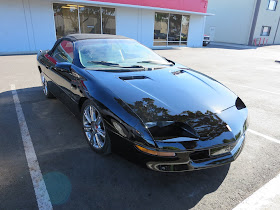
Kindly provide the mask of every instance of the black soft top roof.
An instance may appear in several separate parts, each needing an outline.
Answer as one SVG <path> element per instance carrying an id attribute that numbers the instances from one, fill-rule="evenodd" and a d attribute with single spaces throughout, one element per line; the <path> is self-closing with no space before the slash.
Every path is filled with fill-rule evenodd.
<path id="1" fill-rule="evenodd" d="M 73 41 L 81 40 L 92 39 L 130 39 L 130 38 L 122 36 L 117 35 L 103 34 L 70 34 L 72 35 L 68 35 L 62 38 L 67 38 L 72 40 Z"/>

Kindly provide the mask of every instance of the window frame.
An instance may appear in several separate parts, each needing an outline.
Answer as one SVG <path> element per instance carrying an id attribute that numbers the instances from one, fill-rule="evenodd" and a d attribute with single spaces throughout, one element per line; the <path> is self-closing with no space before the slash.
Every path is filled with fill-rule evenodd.
<path id="1" fill-rule="evenodd" d="M 82 34 L 84 34 L 81 32 L 80 15 L 80 8 L 83 7 L 94 7 L 99 8 L 100 14 L 101 33 L 99 34 L 104 34 L 103 31 L 103 13 L 102 15 L 103 9 L 114 9 L 114 16 L 115 21 L 114 25 L 115 29 L 115 34 L 112 35 L 116 35 L 117 29 L 117 9 L 116 7 L 106 6 L 108 5 L 100 6 L 96 5 L 80 4 L 71 4 L 71 5 L 75 5 L 75 7 L 77 7 L 78 16 L 77 17 L 78 27 L 79 29 L 77 33 Z M 52 9 L 54 13 L 54 5 L 62 5 L 67 6 L 68 4 L 70 5 L 70 3 L 64 2 L 66 3 L 60 2 L 53 2 L 52 5 Z M 56 39 L 58 40 L 69 34 L 61 36 L 63 37 L 58 38 L 56 33 Z M 55 30 L 56 28 L 56 22 L 55 24 Z"/>
<path id="2" fill-rule="evenodd" d="M 51 51 L 50 50 L 49 55 L 58 63 L 62 63 L 59 61 L 57 61 L 53 55 L 54 55 L 54 53 L 59 46 L 61 46 L 61 44 L 63 41 L 67 41 L 71 43 L 72 43 L 73 49 L 73 55 L 72 62 L 68 62 L 68 63 L 72 63 L 73 64 L 75 56 L 75 49 L 74 42 L 72 40 L 68 39 L 60 39 L 55 45 Z M 67 62 L 66 60 L 65 62 Z"/>
<path id="3" fill-rule="evenodd" d="M 169 23 L 170 13 L 162 12 L 157 12 L 157 10 L 154 14 L 154 23 L 153 38 L 153 46 L 168 46 L 168 42 L 169 28 Z M 166 41 L 155 41 L 155 37 L 154 33 L 155 31 L 155 27 L 156 13 L 166 14 L 168 16 L 167 19 L 168 17 L 167 22 L 167 26 L 166 37 Z M 155 43 L 164 43 L 164 45 L 155 45 Z"/>
<path id="4" fill-rule="evenodd" d="M 62 38 L 67 35 L 58 36 L 57 31 L 57 26 L 56 17 L 55 6 L 60 5 L 60 8 L 66 7 L 67 5 L 67 3 L 59 3 L 53 2 L 52 5 L 52 9 L 54 17 L 55 35 L 57 40 L 61 39 Z M 79 15 L 79 5 L 75 5 L 73 6 L 72 4 L 72 6 L 68 8 L 71 9 L 76 9 L 77 11 L 77 16 L 78 30 L 74 33 L 80 33 Z M 63 34 L 68 34 L 64 32 L 66 31 L 63 31 Z M 64 22 L 63 25 L 64 26 L 65 26 Z"/>
<path id="5" fill-rule="evenodd" d="M 168 16 L 167 29 L 167 34 L 166 41 L 156 41 L 155 37 L 154 39 L 154 34 L 153 32 L 153 46 L 156 47 L 165 47 L 176 46 L 183 47 L 187 46 L 188 41 L 182 41 L 182 32 L 183 16 L 187 16 L 189 17 L 188 20 L 189 21 L 188 24 L 190 24 L 190 20 L 191 16 L 187 14 L 174 13 L 159 11 L 155 11 L 154 16 L 154 31 L 155 33 L 155 21 L 156 13 L 160 13 L 169 15 Z M 178 41 L 169 41 L 170 23 L 170 16 L 172 15 L 179 15 L 181 16 L 180 40 Z M 156 45 L 156 43 L 163 44 L 161 45 Z M 175 44 L 173 43 L 179 43 L 177 44 L 173 45 Z"/>
<path id="6" fill-rule="evenodd" d="M 101 7 L 97 5 L 78 5 L 78 12 L 79 26 L 80 30 L 79 31 L 80 34 L 83 34 L 81 27 L 82 26 L 81 21 L 81 15 L 82 11 L 80 11 L 82 8 L 87 7 L 92 8 L 90 9 L 97 8 L 99 9 L 100 26 L 100 33 L 92 33 L 95 34 L 102 34 L 102 20 Z"/>
<path id="7" fill-rule="evenodd" d="M 271 26 L 262 26 L 262 28 L 260 36 L 270 36 L 271 30 Z M 269 31 L 268 30 L 268 35 L 264 35 L 263 32 L 263 31 L 265 27 L 268 27 Z"/>
<path id="8" fill-rule="evenodd" d="M 276 9 L 278 4 L 278 0 L 268 0 L 268 4 L 267 9 L 269 11 L 276 11 Z M 271 1 L 276 2 L 274 9 L 269 9 L 270 5 L 270 3 L 273 2 Z"/>

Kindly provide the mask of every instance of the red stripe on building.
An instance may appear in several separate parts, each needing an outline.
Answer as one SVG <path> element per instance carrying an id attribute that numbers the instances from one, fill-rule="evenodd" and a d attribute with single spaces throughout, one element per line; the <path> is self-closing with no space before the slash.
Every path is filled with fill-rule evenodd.
<path id="1" fill-rule="evenodd" d="M 207 8 L 208 0 L 99 0 L 95 2 L 102 2 L 113 3 L 131 5 L 143 6 L 152 7 L 156 7 L 160 8 L 169 9 L 179 10 L 196 12 L 205 13 L 207 12 Z M 87 0 L 90 1 L 95 1 L 93 0 Z"/>

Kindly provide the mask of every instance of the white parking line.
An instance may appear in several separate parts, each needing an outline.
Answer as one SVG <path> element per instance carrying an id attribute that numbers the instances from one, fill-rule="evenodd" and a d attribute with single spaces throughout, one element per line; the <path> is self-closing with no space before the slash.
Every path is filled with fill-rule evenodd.
<path id="1" fill-rule="evenodd" d="M 22 138 L 26 157 L 29 169 L 30 174 L 35 192 L 36 200 L 37 200 L 38 208 L 41 210 L 46 210 L 53 209 L 47 189 L 42 175 L 36 155 L 30 135 L 25 119 L 22 109 L 15 86 L 16 85 L 11 85 L 11 88 L 14 102 L 21 133 Z"/>
<path id="2" fill-rule="evenodd" d="M 236 84 L 236 83 L 229 82 L 225 82 L 223 83 L 233 84 L 237 86 L 248 88 L 248 89 L 252 89 L 264 92 L 273 94 L 280 95 L 280 92 L 277 92 L 265 90 L 261 89 L 248 86 Z"/>
<path id="3" fill-rule="evenodd" d="M 280 203 L 275 203 L 279 197 L 280 195 L 280 174 L 274 178 L 246 199 L 234 208 L 233 210 L 256 210 L 267 209 L 271 209 L 270 206 L 280 206 Z"/>
<path id="4" fill-rule="evenodd" d="M 280 140 L 273 138 L 258 132 L 250 129 L 246 130 L 254 134 L 262 137 L 266 139 L 274 142 L 280 144 Z"/>

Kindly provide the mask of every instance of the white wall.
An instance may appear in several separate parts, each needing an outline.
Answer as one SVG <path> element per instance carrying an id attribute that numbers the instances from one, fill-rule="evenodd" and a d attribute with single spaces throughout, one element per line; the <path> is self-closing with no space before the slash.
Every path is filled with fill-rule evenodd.
<path id="1" fill-rule="evenodd" d="M 32 22 L 34 34 L 35 50 L 37 51 L 41 49 L 43 50 L 47 49 L 51 49 L 56 40 L 56 36 L 54 19 L 54 15 L 52 3 L 47 1 L 48 0 L 29 0 L 30 4 L 31 14 L 32 18 Z"/>
<path id="2" fill-rule="evenodd" d="M 130 8 L 118 7 L 120 8 L 116 8 L 116 33 L 117 35 L 121 35 L 132 38 L 136 40 L 149 47 L 153 47 L 153 42 L 154 20 L 154 11 L 150 10 L 138 9 L 134 8 Z"/>
<path id="3" fill-rule="evenodd" d="M 28 51 L 32 48 L 29 43 L 28 32 L 26 25 L 26 21 L 24 11 L 24 6 L 22 0 L 16 0 L 12 1 L 8 0 L 4 0 L 4 2 L 1 2 L 0 11 L 0 38 L 1 42 L 0 53 L 20 51 Z"/>
<path id="4" fill-rule="evenodd" d="M 0 29 L 1 27 L 0 36 L 1 43 L 0 48 L 0 54 L 27 53 L 36 52 L 41 49 L 49 49 L 53 44 L 55 40 L 55 30 L 54 25 L 52 5 L 49 1 L 39 0 L 1 0 L 0 13 Z"/>
<path id="5" fill-rule="evenodd" d="M 189 28 L 188 37 L 188 42 L 187 46 L 190 47 L 202 47 L 204 35 L 205 21 L 205 16 L 197 15 L 191 15 L 190 18 Z"/>
<path id="6" fill-rule="evenodd" d="M 128 8 L 124 8 L 120 7 L 116 9 L 116 34 L 132 38 L 151 48 L 165 48 L 163 47 L 153 47 L 154 31 L 154 17 L 156 11 L 144 9 Z M 203 42 L 204 29 L 205 25 L 205 17 L 200 15 L 190 15 L 190 21 L 188 37 L 188 47 L 201 47 Z"/>
<path id="7" fill-rule="evenodd" d="M 216 15 L 210 16 L 206 18 L 206 22 L 205 33 L 210 36 L 210 29 L 211 27 L 215 28 L 215 37 L 212 37 L 213 41 L 239 44 L 243 44 L 247 45 L 248 43 L 252 22 L 255 9 L 256 0 L 210 0 L 208 4 L 208 13 L 212 13 Z"/>
<path id="8" fill-rule="evenodd" d="M 140 21 L 141 25 L 140 26 L 140 37 L 141 37 L 139 41 L 143 44 L 147 46 L 152 47 L 153 46 L 154 32 L 154 24 L 155 12 L 150 10 L 141 10 L 141 14 L 142 14 Z"/>

